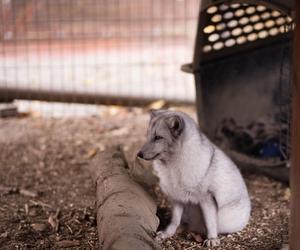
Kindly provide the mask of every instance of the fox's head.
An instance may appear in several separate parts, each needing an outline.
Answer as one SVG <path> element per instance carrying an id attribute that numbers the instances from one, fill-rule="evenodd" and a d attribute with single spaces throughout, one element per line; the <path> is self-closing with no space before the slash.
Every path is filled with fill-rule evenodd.
<path id="1" fill-rule="evenodd" d="M 147 160 L 152 160 L 157 159 L 161 160 L 168 159 L 171 155 L 175 153 L 177 147 L 181 142 L 181 138 L 184 132 L 185 127 L 185 123 L 184 119 L 179 112 L 170 111 L 166 110 L 151 110 L 151 116 L 147 133 L 147 140 L 137 155 L 140 158 Z"/>

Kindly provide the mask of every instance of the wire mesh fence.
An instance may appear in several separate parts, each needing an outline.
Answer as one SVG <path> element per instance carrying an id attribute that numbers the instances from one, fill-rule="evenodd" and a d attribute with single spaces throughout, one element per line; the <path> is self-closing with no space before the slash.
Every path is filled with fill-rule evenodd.
<path id="1" fill-rule="evenodd" d="M 17 99 L 80 103 L 99 103 L 103 104 L 118 103 L 134 104 L 149 102 L 159 99 L 176 102 L 194 102 L 194 89 L 192 77 L 179 71 L 181 64 L 191 60 L 200 0 L 67 0 L 0 0 L 0 100 L 5 102 Z M 40 107 L 41 103 L 34 102 L 25 105 Z"/>

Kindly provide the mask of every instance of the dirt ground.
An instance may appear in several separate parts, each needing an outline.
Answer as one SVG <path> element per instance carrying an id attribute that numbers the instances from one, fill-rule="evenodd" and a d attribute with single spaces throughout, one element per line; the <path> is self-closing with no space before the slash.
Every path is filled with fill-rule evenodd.
<path id="1" fill-rule="evenodd" d="M 148 119 L 148 115 L 145 110 L 121 108 L 117 109 L 109 109 L 98 117 L 61 119 L 28 117 L 22 118 L 0 119 L 0 249 L 59 249 L 63 248 L 80 249 L 99 249 L 94 208 L 94 188 L 87 167 L 88 162 L 94 155 L 112 145 L 120 145 L 126 150 L 134 145 L 141 145 L 144 137 Z M 252 215 L 249 225 L 242 231 L 231 235 L 221 236 L 222 246 L 213 249 L 267 249 L 272 250 L 279 249 L 288 239 L 288 229 L 290 193 L 287 187 L 279 183 L 260 176 L 245 175 L 252 202 Z M 202 249 L 201 243 L 196 242 L 190 233 L 180 233 L 163 243 L 163 249 Z M 158 201 L 160 216 L 164 225 L 169 216 L 167 200 L 160 194 Z"/>

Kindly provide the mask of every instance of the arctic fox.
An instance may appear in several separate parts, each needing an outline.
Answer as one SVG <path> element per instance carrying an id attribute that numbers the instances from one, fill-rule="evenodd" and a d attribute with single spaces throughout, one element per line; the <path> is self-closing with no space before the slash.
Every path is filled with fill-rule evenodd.
<path id="1" fill-rule="evenodd" d="M 157 233 L 157 239 L 161 240 L 173 236 L 180 223 L 187 224 L 188 230 L 195 231 L 207 237 L 204 243 L 207 246 L 216 246 L 220 244 L 217 234 L 223 234 L 236 232 L 244 228 L 249 220 L 251 207 L 248 192 L 244 181 L 236 165 L 215 145 L 201 132 L 193 119 L 185 113 L 165 110 L 152 110 L 147 135 L 147 140 L 139 152 L 138 157 L 148 160 L 153 160 L 154 171 L 159 178 L 159 183 L 162 190 L 172 202 L 172 218 L 170 223 L 165 230 Z"/>

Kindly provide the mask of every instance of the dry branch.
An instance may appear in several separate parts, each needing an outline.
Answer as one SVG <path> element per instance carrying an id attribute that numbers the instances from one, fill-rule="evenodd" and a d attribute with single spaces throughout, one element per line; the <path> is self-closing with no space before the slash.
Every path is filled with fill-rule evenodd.
<path id="1" fill-rule="evenodd" d="M 146 249 L 161 249 L 152 237 L 158 226 L 159 222 L 156 216 L 156 205 L 153 199 L 135 182 L 131 179 L 128 173 L 128 166 L 120 149 L 114 148 L 96 155 L 91 161 L 90 171 L 96 186 L 97 222 L 100 246 L 101 249 L 118 249 L 123 250 Z"/>

